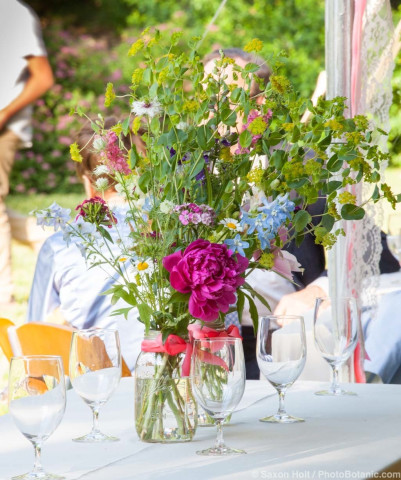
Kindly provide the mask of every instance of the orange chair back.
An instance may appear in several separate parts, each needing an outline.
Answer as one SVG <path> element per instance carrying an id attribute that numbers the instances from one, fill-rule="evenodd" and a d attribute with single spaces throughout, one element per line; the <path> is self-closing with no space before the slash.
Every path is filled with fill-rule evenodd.
<path id="1" fill-rule="evenodd" d="M 5 318 L 0 318 L 0 347 L 4 354 L 8 360 L 9 362 L 13 354 L 13 353 L 11 345 L 9 341 L 8 333 L 8 329 L 13 326 L 15 326 L 13 322 Z"/>
<path id="2" fill-rule="evenodd" d="M 58 355 L 62 357 L 64 371 L 69 373 L 69 361 L 71 340 L 74 329 L 72 327 L 40 322 L 33 322 L 24 324 L 16 328 L 14 332 L 19 344 L 20 352 L 13 351 L 12 346 L 9 340 L 9 328 L 15 326 L 11 321 L 4 319 L 0 319 L 0 346 L 8 359 L 17 354 L 28 355 Z M 123 359 L 122 362 L 122 376 L 131 376 L 131 373 Z"/>

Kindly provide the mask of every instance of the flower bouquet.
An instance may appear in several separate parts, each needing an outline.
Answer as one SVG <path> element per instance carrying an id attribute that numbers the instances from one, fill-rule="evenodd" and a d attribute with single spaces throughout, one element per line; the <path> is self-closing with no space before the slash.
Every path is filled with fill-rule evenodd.
<path id="1" fill-rule="evenodd" d="M 347 187 L 358 182 L 379 183 L 380 162 L 387 158 L 371 141 L 372 133 L 365 117 L 345 118 L 343 97 L 328 101 L 320 99 L 316 107 L 298 96 L 288 79 L 280 74 L 280 64 L 273 66 L 269 84 L 263 85 L 257 74 L 261 64 L 251 62 L 242 68 L 222 52 L 215 62 L 212 73 L 206 74 L 196 49 L 197 38 L 185 50 L 179 45 L 181 33 L 174 33 L 167 48 L 163 48 L 160 33 L 146 30 L 130 48 L 129 55 L 143 55 L 143 66 L 134 70 L 129 94 L 118 98 L 111 83 L 106 86 L 106 105 L 119 101 L 125 106 L 126 116 L 109 129 L 104 129 L 104 120 L 100 115 L 92 124 L 94 133 L 93 150 L 102 158 L 102 165 L 95 170 L 96 188 L 100 193 L 109 188 L 111 178 L 115 189 L 124 200 L 124 206 L 113 209 L 99 196 L 80 204 L 77 219 L 68 221 L 65 211 L 56 205 L 38 214 L 42 224 L 62 226 L 66 241 L 73 240 L 85 256 L 89 265 L 105 265 L 120 278 L 108 292 L 114 305 L 121 298 L 127 305 L 113 313 L 126 315 L 134 308 L 150 336 L 143 342 L 143 358 L 138 360 L 136 424 L 140 438 L 147 441 L 183 441 L 191 438 L 195 427 L 192 405 L 187 420 L 183 420 L 193 399 L 188 383 L 192 325 L 207 326 L 219 334 L 231 334 L 223 329 L 225 314 L 236 309 L 240 321 L 246 304 L 256 328 L 258 315 L 254 300 L 268 304 L 246 281 L 255 269 L 272 270 L 291 278 L 291 271 L 301 266 L 284 248 L 291 242 L 301 243 L 305 235 L 313 234 L 316 242 L 330 248 L 342 231 L 335 226 L 337 219 L 362 219 L 364 211 Z M 326 197 L 325 211 L 319 222 L 314 221 L 307 208 L 322 196 Z M 375 187 L 373 202 L 384 196 L 393 204 L 397 201 L 384 183 Z M 123 140 L 139 135 L 145 147 L 141 153 L 133 140 L 129 149 Z M 300 123 L 300 118 L 307 108 L 314 114 L 309 124 Z M 73 160 L 80 162 L 82 156 L 76 143 L 70 148 Z M 167 408 L 176 420 L 176 427 L 165 427 Z M 255 51 L 261 49 L 260 41 L 253 40 L 244 50 Z M 251 94 L 251 86 L 256 83 L 260 89 L 257 95 Z M 229 69 L 233 80 L 227 81 Z"/>

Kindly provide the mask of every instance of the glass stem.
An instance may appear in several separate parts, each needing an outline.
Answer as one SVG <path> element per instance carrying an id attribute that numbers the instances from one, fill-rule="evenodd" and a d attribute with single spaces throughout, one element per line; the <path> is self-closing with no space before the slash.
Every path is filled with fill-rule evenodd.
<path id="1" fill-rule="evenodd" d="M 285 389 L 280 389 L 279 391 L 278 389 L 279 399 L 279 406 L 278 410 L 277 415 L 282 416 L 288 415 L 287 414 L 285 408 L 285 393 L 286 393 Z"/>
<path id="2" fill-rule="evenodd" d="M 215 444 L 215 448 L 217 449 L 221 449 L 225 448 L 224 437 L 223 439 L 222 423 L 223 419 L 218 419 L 220 420 L 215 419 L 215 423 L 217 428 L 217 435 Z"/>
<path id="3" fill-rule="evenodd" d="M 332 377 L 331 391 L 333 392 L 337 392 L 339 389 L 339 367 L 336 365 L 332 365 L 333 379 Z"/>
<path id="4" fill-rule="evenodd" d="M 43 468 L 41 464 L 41 445 L 42 444 L 34 442 L 36 443 L 33 443 L 35 458 L 34 463 L 33 472 L 42 472 L 43 470 Z"/>
<path id="5" fill-rule="evenodd" d="M 99 408 L 97 407 L 92 407 L 93 419 L 92 432 L 90 433 L 94 433 L 99 432 L 98 424 Z"/>

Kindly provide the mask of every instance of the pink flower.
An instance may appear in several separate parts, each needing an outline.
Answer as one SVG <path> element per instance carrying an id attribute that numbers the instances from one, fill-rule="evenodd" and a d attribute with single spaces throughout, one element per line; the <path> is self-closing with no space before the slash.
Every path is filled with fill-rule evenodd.
<path id="1" fill-rule="evenodd" d="M 223 244 L 216 244 L 202 239 L 198 239 L 190 244 L 184 251 L 175 252 L 163 259 L 163 265 L 170 273 L 170 282 L 173 288 L 182 293 L 190 293 L 189 304 L 189 311 L 192 316 L 207 321 L 217 320 L 220 312 L 227 313 L 231 304 L 236 302 L 235 293 L 238 287 L 244 284 L 245 280 L 241 275 L 246 269 L 249 263 L 248 259 L 239 255 L 235 255 Z"/>
<path id="2" fill-rule="evenodd" d="M 100 153 L 104 160 L 110 171 L 116 171 L 121 173 L 127 175 L 131 173 L 131 169 L 130 169 L 124 156 L 124 152 L 120 149 L 119 145 L 119 141 L 117 136 L 115 132 L 108 130 L 105 137 L 96 136 L 95 141 L 98 139 L 103 139 L 105 144 L 104 149 Z"/>
<path id="3" fill-rule="evenodd" d="M 96 196 L 89 199 L 85 200 L 79 205 L 76 208 L 79 212 L 76 217 L 77 220 L 80 216 L 88 219 L 86 220 L 97 225 L 105 225 L 109 227 L 107 228 L 112 228 L 113 224 L 117 224 L 117 219 L 109 209 L 106 203 L 101 197 Z"/>
<path id="4" fill-rule="evenodd" d="M 293 280 L 292 272 L 295 271 L 299 272 L 303 270 L 300 265 L 295 256 L 288 252 L 284 250 L 277 249 L 273 252 L 275 257 L 274 260 L 274 265 L 272 270 L 281 275 L 287 278 L 291 281 Z"/>

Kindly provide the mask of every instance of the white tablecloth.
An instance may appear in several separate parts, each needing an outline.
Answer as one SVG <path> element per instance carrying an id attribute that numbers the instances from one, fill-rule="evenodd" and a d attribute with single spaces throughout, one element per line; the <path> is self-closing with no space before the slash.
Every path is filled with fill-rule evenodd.
<path id="1" fill-rule="evenodd" d="M 99 480 L 158 479 L 191 480 L 273 478 L 321 479 L 328 478 L 365 478 L 364 475 L 380 470 L 401 458 L 401 385 L 347 385 L 359 396 L 334 398 L 314 396 L 313 392 L 323 387 L 322 383 L 300 382 L 292 387 L 287 394 L 287 406 L 290 413 L 305 418 L 305 423 L 282 425 L 260 423 L 258 419 L 277 410 L 277 398 L 271 386 L 266 381 L 248 381 L 244 398 L 230 424 L 223 429 L 228 446 L 246 449 L 247 455 L 220 458 L 197 456 L 195 451 L 213 445 L 215 437 L 215 428 L 198 428 L 193 442 L 167 445 L 141 443 L 135 432 L 133 415 L 134 389 L 133 379 L 124 378 L 113 398 L 101 410 L 100 425 L 103 432 L 120 436 L 121 442 L 106 444 L 83 444 L 72 442 L 71 438 L 88 432 L 91 424 L 90 410 L 73 391 L 69 392 L 66 412 L 62 422 L 54 434 L 44 444 L 42 458 L 44 467 L 53 473 L 63 474 L 67 479 Z M 31 445 L 15 427 L 10 416 L 0 417 L 0 478 L 5 479 L 29 470 L 33 462 L 33 450 Z"/>

